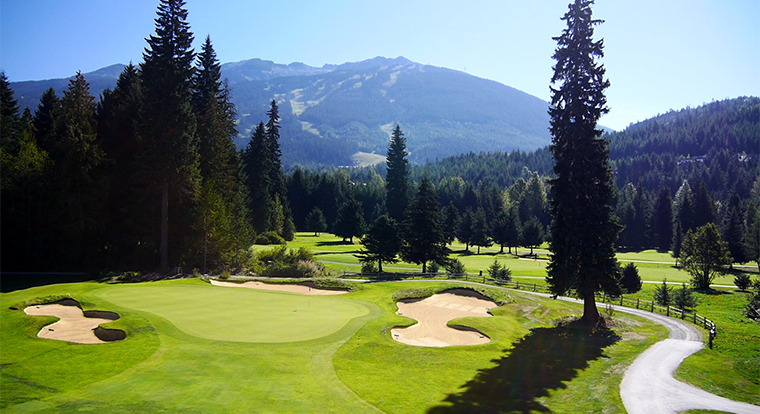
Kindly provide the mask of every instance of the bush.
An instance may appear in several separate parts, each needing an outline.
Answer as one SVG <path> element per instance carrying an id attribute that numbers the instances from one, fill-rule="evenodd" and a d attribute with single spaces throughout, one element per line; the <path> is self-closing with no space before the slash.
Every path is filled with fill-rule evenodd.
<path id="1" fill-rule="evenodd" d="M 265 245 L 285 245 L 286 241 L 279 235 L 274 231 L 270 231 L 257 235 L 254 240 L 254 244 Z"/>
<path id="2" fill-rule="evenodd" d="M 463 274 L 467 271 L 464 265 L 459 259 L 455 258 L 455 259 L 450 260 L 445 264 L 445 268 L 448 274 Z"/>
<path id="3" fill-rule="evenodd" d="M 737 275 L 734 279 L 734 283 L 740 290 L 745 291 L 749 288 L 752 283 L 750 276 L 746 274 L 742 273 Z"/>
<path id="4" fill-rule="evenodd" d="M 749 318 L 754 320 L 760 323 L 760 292 L 754 292 L 750 297 L 748 303 L 745 308 L 745 315 Z"/>
<path id="5" fill-rule="evenodd" d="M 493 263 L 489 266 L 488 270 L 490 277 L 500 282 L 507 282 L 511 280 L 511 270 L 508 268 L 502 265 L 495 259 Z"/>
<path id="6" fill-rule="evenodd" d="M 430 262 L 427 268 L 428 273 L 434 273 L 432 274 L 438 273 L 440 269 L 440 265 L 437 262 L 433 261 L 431 262 Z"/>
<path id="7" fill-rule="evenodd" d="M 367 262 L 362 264 L 361 269 L 361 273 L 366 274 L 374 274 L 379 272 L 379 268 L 375 262 Z"/>
<path id="8" fill-rule="evenodd" d="M 279 246 L 272 249 L 259 252 L 257 256 L 258 265 L 260 266 L 259 274 L 269 277 L 273 276 L 284 277 L 312 277 L 321 276 L 324 272 L 323 266 L 315 260 L 313 253 L 304 247 L 302 247 L 296 250 L 288 249 L 284 246 Z"/>

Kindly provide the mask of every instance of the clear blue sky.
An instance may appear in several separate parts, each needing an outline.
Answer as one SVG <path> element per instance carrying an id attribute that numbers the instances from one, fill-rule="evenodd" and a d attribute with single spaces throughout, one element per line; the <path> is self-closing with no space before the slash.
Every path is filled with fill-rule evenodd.
<path id="1" fill-rule="evenodd" d="M 328 0 L 322 1 L 188 0 L 189 21 L 198 45 L 208 33 L 222 63 L 257 58 L 283 63 L 298 61 L 314 66 L 364 60 L 377 56 L 393 57 L 402 56 L 416 62 L 455 69 L 498 81 L 548 101 L 554 41 L 550 37 L 559 35 L 564 25 L 560 19 L 570 0 L 504 0 L 482 1 L 431 0 Z M 745 95 L 760 96 L 760 0 L 599 0 L 594 7 L 594 16 L 607 22 L 596 29 L 597 38 L 605 38 L 605 64 L 612 86 L 606 91 L 611 111 L 600 123 L 619 130 L 634 122 L 674 109 Z M 141 62 L 146 37 L 153 33 L 157 0 L 0 0 L 0 66 L 11 81 L 69 77 L 79 70 L 87 72 L 116 63 Z"/>

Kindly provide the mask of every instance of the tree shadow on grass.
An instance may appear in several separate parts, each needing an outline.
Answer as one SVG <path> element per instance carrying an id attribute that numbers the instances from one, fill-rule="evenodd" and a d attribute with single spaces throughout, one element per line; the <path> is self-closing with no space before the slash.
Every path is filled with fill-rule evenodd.
<path id="1" fill-rule="evenodd" d="M 528 413 L 532 411 L 551 412 L 549 408 L 542 405 L 537 399 L 548 395 L 548 390 L 566 388 L 563 382 L 572 380 L 578 372 L 588 367 L 590 361 L 604 357 L 603 349 L 621 339 L 611 330 L 604 328 L 597 328 L 593 332 L 576 321 L 568 323 L 562 323 L 553 328 L 537 328 L 517 343 L 513 349 L 505 351 L 505 357 L 491 361 L 498 364 L 494 367 L 480 370 L 474 378 L 462 386 L 460 393 L 450 395 L 444 400 L 446 404 L 430 409 L 429 414 L 458 413 Z"/>

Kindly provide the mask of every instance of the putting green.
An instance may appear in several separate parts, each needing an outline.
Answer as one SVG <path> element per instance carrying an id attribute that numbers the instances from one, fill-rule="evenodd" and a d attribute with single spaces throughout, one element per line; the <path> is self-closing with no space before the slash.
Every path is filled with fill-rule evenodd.
<path id="1" fill-rule="evenodd" d="M 349 300 L 325 296 L 312 296 L 278 292 L 208 286 L 170 285 L 125 285 L 113 287 L 98 293 L 100 297 L 119 306 L 152 313 L 161 316 L 189 335 L 212 340 L 263 343 L 277 343 L 303 341 L 323 337 L 338 331 L 351 319 L 368 314 L 369 310 L 360 303 Z"/>

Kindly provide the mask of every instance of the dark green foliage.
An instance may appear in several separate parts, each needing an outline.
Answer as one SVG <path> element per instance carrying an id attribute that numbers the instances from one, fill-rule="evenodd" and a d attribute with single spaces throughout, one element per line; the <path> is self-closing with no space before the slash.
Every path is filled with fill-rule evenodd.
<path id="1" fill-rule="evenodd" d="M 444 217 L 444 231 L 447 243 L 451 244 L 456 238 L 456 232 L 458 228 L 461 218 L 458 210 L 452 200 L 449 205 L 444 208 L 442 213 Z"/>
<path id="2" fill-rule="evenodd" d="M 530 254 L 533 255 L 533 248 L 543 243 L 544 237 L 544 232 L 543 227 L 537 218 L 534 216 L 525 222 L 521 230 L 522 245 L 530 248 Z"/>
<path id="3" fill-rule="evenodd" d="M 667 187 L 661 187 L 658 193 L 653 209 L 651 218 L 651 222 L 653 245 L 660 251 L 667 251 L 671 244 L 673 236 L 672 201 L 670 191 Z"/>
<path id="4" fill-rule="evenodd" d="M 280 246 L 269 250 L 259 252 L 256 258 L 262 268 L 259 275 L 269 277 L 305 277 L 310 278 L 322 276 L 324 272 L 323 265 L 317 262 L 312 252 L 303 247 L 297 249 L 288 249 L 284 246 Z"/>
<path id="5" fill-rule="evenodd" d="M 622 267 L 620 283 L 623 293 L 632 294 L 640 291 L 642 286 L 642 281 L 637 268 L 634 263 L 629 263 Z"/>
<path id="6" fill-rule="evenodd" d="M 357 256 L 362 263 L 372 263 L 377 262 L 379 272 L 383 272 L 382 263 L 394 263 L 398 261 L 397 256 L 401 250 L 403 243 L 400 229 L 395 220 L 383 214 L 372 224 L 367 233 L 361 240 L 363 248 Z"/>
<path id="7" fill-rule="evenodd" d="M 360 237 L 364 234 L 366 225 L 363 216 L 361 203 L 353 198 L 351 198 L 342 204 L 338 211 L 338 216 L 333 226 L 333 232 L 337 237 L 342 237 L 344 242 L 347 240 L 353 244 L 353 237 Z"/>
<path id="8" fill-rule="evenodd" d="M 469 252 L 469 247 L 472 242 L 473 238 L 473 228 L 474 216 L 472 210 L 467 209 L 463 215 L 462 215 L 457 228 L 456 237 L 461 243 L 465 243 L 466 247 L 465 247 Z"/>
<path id="9" fill-rule="evenodd" d="M 285 245 L 286 243 L 284 239 L 275 231 L 267 231 L 269 232 L 262 233 L 256 236 L 254 240 L 254 244 L 267 245 Z"/>
<path id="10" fill-rule="evenodd" d="M 748 261 L 742 241 L 744 233 L 744 216 L 738 195 L 734 193 L 730 198 L 727 205 L 724 209 L 723 216 L 720 227 L 720 232 L 722 240 L 726 242 L 729 253 L 735 263 L 744 263 Z"/>
<path id="11" fill-rule="evenodd" d="M 745 252 L 746 257 L 748 260 L 755 261 L 760 271 L 760 211 L 754 202 L 750 201 L 745 214 L 745 230 L 743 235 L 742 242 Z"/>
<path id="12" fill-rule="evenodd" d="M 457 275 L 461 275 L 466 273 L 466 269 L 464 263 L 457 258 L 452 259 L 444 261 L 444 267 L 449 274 Z"/>
<path id="13" fill-rule="evenodd" d="M 327 223 L 324 215 L 319 208 L 315 207 L 308 215 L 306 219 L 306 230 L 315 233 L 315 237 L 319 233 L 327 230 Z"/>
<path id="14" fill-rule="evenodd" d="M 401 130 L 399 124 L 395 126 L 387 152 L 386 199 L 386 206 L 389 217 L 400 223 L 404 221 L 405 217 L 404 215 L 409 203 L 409 186 L 408 182 L 409 178 L 408 164 L 406 148 L 406 139 Z"/>
<path id="15" fill-rule="evenodd" d="M 489 235 L 489 228 L 486 217 L 485 211 L 482 207 L 478 209 L 473 217 L 471 235 L 471 245 L 479 247 L 477 252 L 479 255 L 481 247 L 490 247 L 493 243 L 493 242 Z"/>
<path id="16" fill-rule="evenodd" d="M 0 135 L 3 139 L 7 139 L 16 135 L 20 126 L 20 120 L 18 103 L 14 96 L 14 95 L 4 71 L 0 71 Z"/>
<path id="17" fill-rule="evenodd" d="M 653 300 L 660 305 L 665 306 L 669 306 L 673 301 L 673 297 L 672 288 L 667 284 L 667 280 L 664 278 L 662 284 L 656 288 L 653 294 Z"/>
<path id="18" fill-rule="evenodd" d="M 697 302 L 695 297 L 694 297 L 691 289 L 686 287 L 685 282 L 680 289 L 676 290 L 673 296 L 673 302 L 674 306 L 682 310 L 687 310 L 695 307 Z"/>
<path id="19" fill-rule="evenodd" d="M 500 263 L 495 259 L 493 263 L 489 266 L 488 270 L 490 277 L 498 281 L 503 282 L 507 282 L 511 280 L 511 270 Z"/>
<path id="20" fill-rule="evenodd" d="M 192 106 L 192 82 L 194 53 L 192 49 L 193 36 L 187 22 L 187 13 L 184 0 L 160 0 L 155 23 L 156 32 L 147 39 L 148 45 L 143 55 L 144 60 L 140 67 L 144 101 L 141 112 L 139 133 L 144 144 L 141 162 L 146 166 L 144 181 L 149 184 L 148 193 L 152 195 L 152 199 L 146 197 L 146 202 L 156 203 L 152 210 L 160 215 L 155 218 L 153 234 L 159 235 L 160 269 L 167 269 L 170 263 L 180 263 L 183 250 L 192 242 L 190 219 L 193 206 L 193 199 L 197 193 L 200 175 L 196 135 L 196 122 Z M 174 243 L 170 254 L 168 245 L 170 237 Z"/>
<path id="21" fill-rule="evenodd" d="M 728 251 L 727 245 L 721 238 L 716 226 L 712 222 L 698 228 L 694 231 L 690 230 L 685 236 L 682 247 L 683 267 L 691 275 L 691 283 L 696 289 L 705 290 L 710 288 L 710 285 L 718 274 L 725 272 L 725 267 L 730 265 L 732 261 Z"/>
<path id="22" fill-rule="evenodd" d="M 741 273 L 737 275 L 736 275 L 734 279 L 734 283 L 739 290 L 746 291 L 748 287 L 752 284 L 750 276 L 745 273 Z"/>
<path id="23" fill-rule="evenodd" d="M 264 123 L 260 122 L 253 132 L 251 139 L 242 154 L 242 158 L 250 197 L 249 206 L 251 217 L 251 222 L 256 232 L 270 231 L 273 227 L 271 219 L 274 214 L 274 200 L 270 197 L 272 184 L 270 172 L 274 166 L 266 144 L 266 135 Z"/>
<path id="24" fill-rule="evenodd" d="M 61 105 L 54 89 L 49 87 L 43 94 L 34 115 L 34 123 L 35 135 L 39 144 L 40 148 L 49 153 L 55 149 L 57 118 L 60 112 Z"/>
<path id="25" fill-rule="evenodd" d="M 408 262 L 422 265 L 422 272 L 426 273 L 426 264 L 431 261 L 444 262 L 449 253 L 444 232 L 442 228 L 443 218 L 440 213 L 439 202 L 430 182 L 426 177 L 422 179 L 417 194 L 410 204 L 406 214 L 407 218 L 404 224 L 404 242 L 401 254 L 402 258 Z"/>
<path id="26" fill-rule="evenodd" d="M 500 244 L 501 248 L 500 253 L 503 253 L 505 244 L 509 249 L 510 254 L 512 251 L 512 247 L 517 247 L 520 243 L 521 237 L 521 226 L 518 221 L 518 217 L 516 213 L 514 213 L 514 209 L 504 210 L 500 211 L 495 220 L 492 230 L 493 234 L 492 237 L 495 243 Z"/>
<path id="27" fill-rule="evenodd" d="M 604 79 L 605 68 L 595 60 L 603 56 L 603 41 L 593 41 L 593 27 L 602 21 L 592 19 L 591 0 L 576 0 L 562 19 L 568 24 L 560 36 L 553 39 L 559 43 L 553 57 L 556 61 L 552 79 L 550 112 L 552 140 L 550 148 L 556 162 L 554 169 L 555 177 L 551 182 L 551 212 L 553 219 L 551 229 L 551 261 L 547 268 L 548 274 L 547 281 L 553 294 L 558 295 L 573 291 L 584 300 L 584 321 L 595 326 L 599 316 L 594 300 L 595 292 L 602 291 L 612 295 L 620 294 L 614 245 L 618 237 L 619 229 L 612 207 L 614 193 L 608 155 L 608 141 L 600 137 L 601 131 L 596 128 L 598 119 L 608 111 L 604 91 L 609 85 L 609 81 Z"/>

